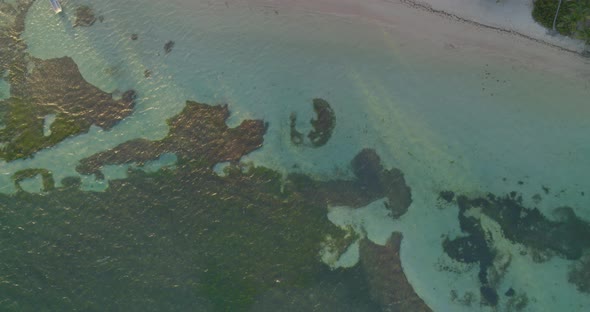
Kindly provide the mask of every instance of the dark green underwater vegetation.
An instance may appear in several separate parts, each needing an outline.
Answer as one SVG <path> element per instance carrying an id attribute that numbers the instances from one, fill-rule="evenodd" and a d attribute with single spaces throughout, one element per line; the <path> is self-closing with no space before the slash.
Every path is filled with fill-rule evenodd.
<path id="1" fill-rule="evenodd" d="M 282 192 L 275 186 L 280 185 L 279 175 L 265 169 L 253 169 L 244 173 L 235 171 L 223 179 L 206 169 L 193 168 L 187 164 L 175 170 L 166 170 L 151 174 L 133 170 L 128 179 L 110 183 L 111 187 L 104 193 L 81 192 L 73 185 L 38 195 L 21 192 L 13 196 L 0 195 L 0 262 L 3 267 L 0 279 L 0 311 L 94 311 L 103 310 L 157 311 L 212 307 L 217 311 L 246 311 L 257 296 L 272 288 L 283 287 L 302 287 L 312 285 L 325 269 L 319 260 L 320 244 L 328 235 L 345 245 L 349 242 L 345 232 L 327 221 L 325 202 L 307 199 L 296 192 Z"/>
<path id="2" fill-rule="evenodd" d="M 356 178 L 352 180 L 317 181 L 303 174 L 290 175 L 284 178 L 277 172 L 263 167 L 246 166 L 235 163 L 226 168 L 224 177 L 217 175 L 206 161 L 181 156 L 176 167 L 148 173 L 138 169 L 130 170 L 126 179 L 111 181 L 105 193 L 80 191 L 80 178 L 64 178 L 61 187 L 54 187 L 52 173 L 42 169 L 21 170 L 13 176 L 15 183 L 40 174 L 43 178 L 45 192 L 33 195 L 20 189 L 13 195 L 0 195 L 0 311 L 277 311 L 299 311 L 301 303 L 310 311 L 377 311 L 389 304 L 391 288 L 402 287 L 405 294 L 416 296 L 400 268 L 399 241 L 395 250 L 377 248 L 363 259 L 395 258 L 394 274 L 385 278 L 381 272 L 391 272 L 392 268 L 360 268 L 332 270 L 320 261 L 321 252 L 327 248 L 339 255 L 359 236 L 331 223 L 327 218 L 328 203 L 335 203 L 355 207 L 387 196 L 393 218 L 406 212 L 410 204 L 410 191 L 399 170 L 385 170 L 375 152 L 367 149 L 360 152 L 351 163 Z M 156 145 L 174 141 L 181 144 L 172 128 L 174 134 Z M 222 113 L 224 108 L 201 105 L 195 106 Z M 236 149 L 246 151 L 258 146 L 254 145 Z M 122 159 L 135 154 L 130 148 Z M 178 151 L 179 146 L 168 145 Z M 195 150 L 203 148 L 193 144 Z"/>

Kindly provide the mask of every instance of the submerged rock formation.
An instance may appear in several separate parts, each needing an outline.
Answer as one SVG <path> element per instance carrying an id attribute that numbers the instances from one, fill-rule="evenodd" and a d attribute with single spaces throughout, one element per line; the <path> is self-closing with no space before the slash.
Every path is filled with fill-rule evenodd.
<path id="1" fill-rule="evenodd" d="M 338 206 L 363 207 L 376 200 L 384 197 L 388 198 L 386 205 L 392 217 L 397 218 L 406 213 L 412 201 L 411 194 L 411 188 L 406 184 L 403 173 L 397 168 L 386 169 L 382 166 L 380 158 L 373 149 L 364 149 L 351 160 L 352 171 L 356 175 L 356 180 L 345 180 L 313 181 L 305 175 L 297 174 L 289 174 L 287 187 L 291 187 L 311 196 L 323 198 L 329 205 Z"/>
<path id="2" fill-rule="evenodd" d="M 18 191 L 23 191 L 22 187 L 20 186 L 20 182 L 26 179 L 34 177 L 38 175 L 41 176 L 43 185 L 43 191 L 50 191 L 54 189 L 55 184 L 51 172 L 45 169 L 26 169 L 16 172 L 13 176 L 13 180 Z"/>
<path id="3" fill-rule="evenodd" d="M 85 81 L 73 60 L 69 56 L 56 59 L 43 60 L 37 59 L 32 60 L 34 68 L 29 78 L 28 83 L 34 105 L 39 106 L 45 105 L 51 107 L 56 105 L 62 113 L 67 111 L 66 115 L 78 116 L 83 128 L 87 128 L 91 123 L 104 129 L 109 129 L 132 112 L 136 93 L 131 90 L 124 92 L 120 100 L 114 100 L 112 95 L 101 90 Z"/>
<path id="4" fill-rule="evenodd" d="M 0 143 L 4 145 L 0 152 L 0 159 L 8 161 L 28 157 L 39 150 L 56 144 L 67 137 L 86 132 L 92 123 L 107 130 L 132 112 L 134 94 L 130 90 L 124 99 L 114 100 L 110 94 L 101 91 L 84 80 L 74 62 L 68 57 L 50 60 L 35 59 L 27 55 L 26 46 L 20 36 L 24 30 L 26 13 L 34 1 L 19 1 L 18 4 L 2 3 L 1 12 L 14 14 L 12 23 L 0 25 L 0 77 L 8 73 L 7 80 L 10 84 L 10 98 L 0 102 L 2 123 L 5 127 L 0 130 Z M 43 118 L 54 113 L 57 117 L 51 128 L 51 135 L 43 136 Z"/>
<path id="5" fill-rule="evenodd" d="M 141 164 L 156 159 L 166 153 L 175 153 L 180 162 L 189 162 L 194 166 L 210 169 L 216 164 L 222 162 L 235 162 L 240 160 L 242 156 L 262 146 L 266 125 L 260 120 L 245 120 L 237 128 L 228 128 L 225 121 L 230 115 L 227 106 L 212 106 L 187 100 L 187 105 L 179 115 L 168 120 L 170 132 L 163 140 L 155 141 L 136 139 L 123 143 L 113 149 L 96 154 L 81 160 L 76 170 L 83 174 L 94 174 L 102 178 L 101 167 L 107 165 L 127 164 L 136 163 Z M 317 181 L 304 174 L 289 174 L 285 182 L 285 189 L 303 194 L 331 205 L 344 205 L 354 207 L 362 207 L 380 198 L 387 197 L 386 205 L 394 219 L 406 213 L 411 203 L 411 190 L 405 182 L 403 174 L 399 169 L 383 169 L 380 158 L 373 149 L 364 149 L 351 161 L 356 180 L 346 180 Z"/>
<path id="6" fill-rule="evenodd" d="M 523 206 L 522 201 L 514 192 L 508 195 L 501 197 L 490 194 L 486 197 L 470 199 L 465 196 L 459 196 L 457 200 L 460 212 L 461 229 L 469 233 L 474 226 L 475 219 L 463 216 L 469 208 L 480 208 L 482 213 L 494 220 L 500 225 L 506 238 L 514 242 L 539 250 L 546 250 L 551 251 L 564 258 L 571 260 L 578 260 L 582 255 L 585 248 L 590 248 L 590 242 L 585 238 L 590 237 L 590 225 L 576 216 L 572 208 L 568 207 L 559 207 L 554 210 L 557 220 L 553 221 L 544 216 L 537 208 L 527 208 Z"/>
<path id="7" fill-rule="evenodd" d="M 97 19 L 96 18 L 93 9 L 88 6 L 84 5 L 77 8 L 75 13 L 76 17 L 75 21 L 73 26 L 75 27 L 79 26 L 84 27 L 88 27 L 93 25 Z"/>
<path id="8" fill-rule="evenodd" d="M 51 146 L 70 136 L 80 134 L 88 131 L 91 125 L 95 125 L 107 130 L 112 128 L 121 120 L 132 113 L 136 95 L 134 91 L 130 90 L 124 93 L 121 99 L 117 100 L 113 99 L 112 95 L 101 90 L 84 80 L 72 58 L 66 57 L 46 60 L 30 58 L 29 65 L 32 69 L 21 85 L 23 97 L 11 97 L 0 104 L 8 106 L 8 110 L 5 116 L 6 129 L 0 130 L 0 142 L 6 142 L 5 150 L 0 151 L 0 157 L 8 161 L 29 156 L 40 149 Z M 56 118 L 51 127 L 51 136 L 43 136 L 43 117 L 49 114 L 55 114 Z"/>
<path id="9" fill-rule="evenodd" d="M 493 237 L 488 234 L 477 214 L 491 219 L 499 225 L 505 238 L 528 248 L 534 258 L 536 254 L 556 255 L 569 260 L 576 260 L 581 258 L 585 249 L 590 248 L 590 243 L 587 239 L 590 235 L 590 224 L 578 218 L 570 207 L 562 207 L 555 209 L 556 220 L 549 220 L 537 208 L 527 208 L 523 206 L 521 197 L 517 196 L 516 192 L 512 192 L 502 197 L 489 194 L 485 197 L 471 199 L 462 194 L 457 197 L 457 204 L 459 208 L 459 222 L 462 230 L 466 235 L 451 239 L 446 238 L 443 242 L 443 250 L 454 260 L 465 263 L 478 263 L 479 267 L 480 294 L 485 304 L 496 306 L 499 301 L 498 291 L 495 289 L 499 275 L 509 264 L 509 255 L 504 255 L 494 247 Z M 499 262 L 504 262 L 503 269 L 497 267 Z"/>
<path id="10" fill-rule="evenodd" d="M 3 1 L 0 5 L 0 14 L 2 17 L 2 22 L 0 25 L 0 76 L 4 77 L 8 73 L 8 80 L 11 85 L 10 90 L 12 96 L 24 96 L 25 92 L 23 91 L 26 72 L 26 62 L 25 58 L 26 52 L 26 45 L 20 37 L 25 28 L 25 20 L 27 12 L 34 2 L 33 0 L 23 0 L 14 3 L 10 3 Z"/>
<path id="11" fill-rule="evenodd" d="M 387 170 L 381 165 L 381 159 L 373 149 L 363 149 L 360 153 L 355 156 L 351 163 L 352 170 L 357 177 L 362 189 L 374 192 L 378 194 L 383 194 L 388 198 L 387 207 L 391 212 L 392 216 L 396 218 L 406 213 L 412 201 L 410 187 L 406 184 L 403 173 L 399 169 L 395 168 Z"/>
<path id="12" fill-rule="evenodd" d="M 579 292 L 584 292 L 590 294 L 590 255 L 586 255 L 586 256 L 582 258 L 571 266 L 568 276 L 568 281 L 576 286 Z"/>
<path id="13" fill-rule="evenodd" d="M 366 274 L 373 299 L 379 303 L 383 312 L 430 312 L 432 311 L 416 293 L 404 274 L 400 258 L 400 247 L 402 238 L 402 234 L 395 231 L 387 242 L 385 246 L 380 246 L 373 243 L 367 239 L 363 239 L 360 244 L 360 263 Z"/>
<path id="14" fill-rule="evenodd" d="M 109 164 L 142 163 L 150 160 L 154 160 L 164 153 L 175 153 L 180 161 L 190 161 L 204 167 L 209 168 L 220 162 L 239 160 L 242 156 L 262 146 L 266 125 L 260 120 L 245 120 L 237 128 L 228 128 L 225 122 L 229 115 L 229 110 L 227 106 L 211 106 L 187 100 L 186 106 L 180 114 L 168 121 L 170 131 L 167 137 L 158 141 L 151 141 L 143 139 L 136 139 L 123 143 L 111 150 L 96 154 L 81 161 L 77 169 L 80 173 L 87 174 L 98 173 L 101 166 Z"/>
<path id="15" fill-rule="evenodd" d="M 322 99 L 317 98 L 313 100 L 313 107 L 317 117 L 316 119 L 312 119 L 310 122 L 313 128 L 308 135 L 308 137 L 314 146 L 317 147 L 325 145 L 331 137 L 334 129 L 336 120 L 334 111 L 333 110 L 328 102 Z"/>
<path id="16" fill-rule="evenodd" d="M 164 51 L 166 55 L 167 54 L 171 52 L 175 44 L 175 42 L 171 40 L 169 40 L 169 41 L 165 43 L 164 47 Z"/>
<path id="17" fill-rule="evenodd" d="M 319 147 L 325 145 L 331 137 L 335 127 L 336 119 L 335 114 L 329 103 L 325 100 L 317 98 L 313 100 L 313 107 L 317 117 L 318 118 L 310 120 L 310 122 L 313 128 L 307 135 L 313 147 Z M 302 133 L 298 131 L 296 127 L 297 117 L 295 113 L 291 113 L 290 118 L 290 132 L 291 142 L 296 145 L 300 145 L 304 143 L 304 137 Z"/>

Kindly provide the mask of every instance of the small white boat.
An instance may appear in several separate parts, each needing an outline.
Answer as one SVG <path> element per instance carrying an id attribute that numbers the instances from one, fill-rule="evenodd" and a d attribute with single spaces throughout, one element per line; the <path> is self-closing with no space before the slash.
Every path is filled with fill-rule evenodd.
<path id="1" fill-rule="evenodd" d="M 62 8 L 60 2 L 59 4 L 59 0 L 50 0 L 51 4 L 53 9 L 56 14 L 62 12 Z"/>

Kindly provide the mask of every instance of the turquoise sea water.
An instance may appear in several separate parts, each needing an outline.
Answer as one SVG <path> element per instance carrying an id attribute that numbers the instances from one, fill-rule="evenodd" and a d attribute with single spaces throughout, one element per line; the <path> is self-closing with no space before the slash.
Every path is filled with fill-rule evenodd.
<path id="1" fill-rule="evenodd" d="M 165 121 L 183 111 L 186 99 L 212 104 L 228 103 L 230 128 L 247 119 L 262 119 L 269 124 L 263 147 L 241 159 L 285 174 L 299 171 L 320 180 L 352 178 L 349 162 L 363 148 L 375 148 L 386 168 L 399 167 L 412 191 L 412 204 L 407 214 L 398 219 L 389 218 L 381 200 L 362 208 L 334 207 L 325 213 L 334 224 L 351 226 L 377 244 L 384 244 L 394 230 L 404 233 L 401 256 L 404 272 L 418 295 L 435 311 L 493 311 L 492 307 L 480 303 L 477 264 L 454 263 L 443 251 L 441 236 L 462 236 L 456 206 L 440 209 L 439 191 L 449 190 L 470 196 L 519 192 L 525 206 L 535 207 L 551 218 L 553 209 L 568 205 L 583 222 L 590 220 L 590 160 L 590 145 L 586 142 L 590 131 L 590 87 L 587 81 L 554 75 L 532 68 L 522 61 L 466 50 L 456 52 L 420 50 L 405 42 L 396 28 L 348 17 L 251 5 L 176 1 L 62 1 L 65 15 L 54 15 L 45 1 L 37 1 L 28 12 L 23 37 L 32 56 L 44 59 L 69 56 L 76 62 L 85 80 L 103 90 L 116 95 L 130 88 L 140 94 L 133 113 L 108 132 L 93 126 L 88 133 L 73 137 L 37 153 L 34 157 L 0 164 L 0 193 L 15 194 L 16 188 L 11 174 L 26 168 L 43 168 L 51 171 L 58 187 L 64 177 L 81 176 L 83 191 L 104 191 L 112 180 L 125 178 L 128 165 L 104 167 L 105 181 L 81 175 L 74 170 L 79 160 L 136 138 L 159 140 L 169 132 Z M 509 241 L 495 222 L 480 218 L 494 249 L 509 255 L 510 263 L 495 284 L 501 297 L 497 310 L 516 311 L 505 291 L 512 288 L 529 299 L 524 311 L 582 311 L 590 307 L 590 296 L 567 281 L 568 271 L 575 263 L 557 255 L 544 262 L 533 261 L 521 244 Z M 259 296 L 252 311 L 277 310 L 272 304 L 299 311 L 283 302 L 307 302 L 309 293 L 318 293 L 321 311 L 343 311 L 343 300 L 359 286 L 356 310 L 375 310 L 354 268 L 340 281 L 331 280 L 328 272 L 325 283 L 335 288 L 336 296 L 326 295 L 320 287 L 289 292 L 286 299 L 270 292 Z M 338 120 L 332 138 L 324 147 L 295 146 L 290 141 L 289 115 L 297 112 L 299 130 L 307 134 L 311 127 L 308 122 L 314 115 L 311 104 L 314 97 L 329 100 Z M 192 311 L 210 308 L 207 295 L 181 292 L 155 295 L 152 288 L 135 285 L 137 289 L 125 289 L 131 299 L 120 306 L 144 306 L 151 296 L 172 310 Z M 89 27 L 73 27 L 75 7 L 87 3 L 102 20 Z M 164 256 L 153 261 L 163 275 L 183 275 L 187 263 Z M 149 164 L 155 172 L 159 166 L 174 166 L 175 155 L 166 155 Z M 105 284 L 95 283 L 102 291 L 116 281 L 114 273 L 102 272 Z M 25 190 L 40 190 L 41 178 L 20 182 Z M 452 290 L 461 297 L 471 292 L 475 298 L 470 306 L 453 297 Z M 119 257 L 131 257 L 141 253 L 141 247 L 131 248 Z M 74 291 L 74 297 L 99 302 L 94 296 Z M 83 271 L 85 259 L 69 259 L 76 268 Z M 85 206 L 99 216 L 91 202 L 66 202 Z M 50 211 L 60 205 L 59 196 L 44 208 Z M 170 40 L 176 43 L 168 55 L 162 47 Z M 55 215 L 46 225 L 59 227 L 60 217 Z M 354 249 L 343 263 L 356 264 Z M 104 238 L 116 245 L 119 238 L 116 233 Z M 46 296 L 61 296 L 60 289 L 53 288 Z M 7 296 L 6 302 L 18 302 L 19 294 Z M 0 81 L 0 100 L 8 94 Z M 174 230 L 160 229 L 153 231 L 164 236 Z M 130 224 L 132 230 L 150 228 L 144 225 Z M 19 244 L 6 237 L 1 244 Z M 72 276 L 66 282 L 83 283 Z M 541 202 L 534 199 L 536 194 L 543 195 Z M 98 264 L 111 258 L 100 258 Z"/>

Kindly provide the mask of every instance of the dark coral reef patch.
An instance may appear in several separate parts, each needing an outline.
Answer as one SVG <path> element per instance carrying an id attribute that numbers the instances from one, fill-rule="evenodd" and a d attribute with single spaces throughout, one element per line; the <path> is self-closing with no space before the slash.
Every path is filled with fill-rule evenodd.
<path id="1" fill-rule="evenodd" d="M 316 147 L 325 145 L 331 137 L 333 131 L 335 127 L 336 119 L 335 114 L 329 103 L 325 100 L 317 98 L 313 100 L 313 107 L 316 114 L 317 118 L 310 121 L 313 129 L 308 135 L 308 137 L 314 146 Z"/>
<path id="2" fill-rule="evenodd" d="M 0 159 L 8 161 L 32 156 L 37 151 L 55 144 L 70 136 L 86 132 L 92 124 L 108 129 L 132 112 L 135 93 L 131 90 L 126 92 L 121 100 L 114 100 L 111 95 L 100 90 L 84 80 L 72 59 L 66 57 L 57 59 L 41 60 L 29 56 L 26 52 L 26 45 L 20 37 L 24 31 L 26 14 L 34 1 L 24 0 L 15 4 L 1 3 L 0 10 L 8 17 L 14 16 L 13 22 L 0 27 L 0 76 L 5 77 L 10 84 L 10 98 L 0 102 L 2 124 L 6 126 L 0 130 L 0 141 L 3 145 L 0 155 Z M 43 118 L 50 114 L 56 114 L 56 119 L 51 126 L 51 135 L 43 136 Z"/>
<path id="3" fill-rule="evenodd" d="M 86 128 L 93 124 L 104 129 L 109 129 L 132 112 L 135 96 L 135 92 L 131 90 L 124 92 L 120 100 L 114 100 L 111 94 L 105 92 L 85 81 L 74 61 L 68 57 L 45 60 L 33 59 L 33 70 L 28 80 L 31 97 L 34 105 L 39 106 L 56 107 L 54 111 L 59 114 L 78 116 L 81 127 Z"/>
<path id="4" fill-rule="evenodd" d="M 84 80 L 72 58 L 66 57 L 54 59 L 44 60 L 30 58 L 29 65 L 32 69 L 20 86 L 23 92 L 22 96 L 13 96 L 0 104 L 8 109 L 4 116 L 6 127 L 0 131 L 0 142 L 5 142 L 5 147 L 0 153 L 0 158 L 10 161 L 16 159 L 30 156 L 38 150 L 54 145 L 67 137 L 87 132 L 92 124 L 108 130 L 124 118 L 132 113 L 136 95 L 134 91 L 130 90 L 124 93 L 121 99 L 113 99 L 112 95 L 102 91 Z M 51 127 L 51 134 L 45 137 L 43 133 L 43 118 L 50 114 L 55 114 L 56 118 Z"/>
<path id="5" fill-rule="evenodd" d="M 330 223 L 326 216 L 328 205 L 337 204 L 355 207 L 367 204 L 379 198 L 388 197 L 394 214 L 401 215 L 406 211 L 411 201 L 410 189 L 406 186 L 402 172 L 396 169 L 386 170 L 374 150 L 364 149 L 351 162 L 356 178 L 352 180 L 317 181 L 304 174 L 290 174 L 284 180 L 278 172 L 262 167 L 246 167 L 236 162 L 244 155 L 260 147 L 267 127 L 261 120 L 247 120 L 235 128 L 228 128 L 225 122 L 229 113 L 227 106 L 214 106 L 188 101 L 184 111 L 169 120 L 170 130 L 169 135 L 160 141 L 133 140 L 83 160 L 77 169 L 81 172 L 99 174 L 101 166 L 109 164 L 140 163 L 155 159 L 164 153 L 175 153 L 178 157 L 178 168 L 153 175 L 133 171 L 128 179 L 114 182 L 107 192 L 115 197 L 122 192 L 133 201 L 137 200 L 142 211 L 151 210 L 151 201 L 155 201 L 158 212 L 163 209 L 164 223 L 171 222 L 186 222 L 190 227 L 191 244 L 207 257 L 194 255 L 194 264 L 201 269 L 190 273 L 196 284 L 192 286 L 212 304 L 222 310 L 238 311 L 256 302 L 258 296 L 270 292 L 280 297 L 281 287 L 313 286 L 325 268 L 319 261 L 321 241 L 329 235 L 336 250 L 343 251 L 350 242 L 350 235 Z M 219 177 L 212 169 L 213 165 L 223 161 L 231 161 L 225 176 Z"/>
<path id="6" fill-rule="evenodd" d="M 175 44 L 175 42 L 171 40 L 170 40 L 166 42 L 163 49 L 164 49 L 165 54 L 167 54 L 171 52 Z"/>
<path id="7" fill-rule="evenodd" d="M 336 123 L 335 113 L 327 101 L 316 97 L 312 102 L 314 110 L 316 114 L 316 119 L 310 120 L 313 130 L 310 131 L 307 136 L 310 141 L 312 147 L 320 147 L 326 144 L 332 136 Z M 291 142 L 296 145 L 304 144 L 304 137 L 303 133 L 299 132 L 296 127 L 297 117 L 295 113 L 291 113 L 290 118 L 290 132 Z"/>
<path id="8" fill-rule="evenodd" d="M 506 238 L 514 242 L 539 250 L 547 250 L 570 260 L 576 260 L 582 256 L 584 249 L 590 247 L 590 241 L 585 238 L 590 237 L 590 225 L 576 216 L 572 208 L 568 207 L 559 207 L 554 210 L 557 220 L 551 220 L 546 217 L 536 208 L 527 208 L 523 206 L 521 198 L 514 193 L 501 197 L 490 194 L 485 197 L 470 199 L 462 195 L 458 199 L 459 208 L 462 214 L 468 209 L 476 207 L 481 208 L 483 213 L 497 222 L 501 227 Z M 471 222 L 464 218 L 461 225 L 463 230 L 477 226 L 475 225 L 466 225 Z"/>
<path id="9" fill-rule="evenodd" d="M 398 232 L 394 232 L 384 247 L 374 244 L 367 239 L 363 239 L 360 244 L 360 262 L 363 269 L 366 273 L 373 300 L 379 303 L 383 311 L 418 312 L 430 312 L 432 311 L 416 293 L 404 274 L 400 257 L 400 247 L 403 236 Z"/>
<path id="10" fill-rule="evenodd" d="M 24 0 L 13 3 L 4 1 L 0 2 L 0 15 L 3 19 L 3 23 L 0 26 L 0 77 L 4 77 L 8 71 L 9 75 L 9 80 L 13 80 L 24 69 L 23 65 L 24 53 L 26 46 L 22 40 L 20 40 L 20 36 L 24 30 L 26 13 L 30 7 L 34 2 L 33 0 Z"/>
<path id="11" fill-rule="evenodd" d="M 84 5 L 77 8 L 75 13 L 76 17 L 74 24 L 74 27 L 80 26 L 83 27 L 87 27 L 91 26 L 95 23 L 97 19 L 92 8 L 88 6 Z"/>
<path id="12" fill-rule="evenodd" d="M 355 180 L 344 180 L 314 181 L 306 175 L 293 173 L 288 176 L 288 187 L 292 187 L 310 196 L 320 196 L 333 206 L 343 205 L 356 208 L 365 206 L 374 201 L 383 197 L 387 198 L 386 206 L 393 218 L 397 218 L 406 213 L 412 201 L 411 194 L 411 189 L 406 183 L 403 173 L 398 168 L 386 169 L 382 166 L 380 156 L 372 149 L 364 149 L 351 160 L 352 171 L 355 175 Z"/>
<path id="13" fill-rule="evenodd" d="M 180 161 L 188 161 L 209 168 L 220 162 L 239 160 L 242 156 L 262 146 L 266 125 L 260 120 L 245 120 L 237 128 L 229 128 L 225 122 L 229 115 L 228 105 L 218 106 L 212 106 L 191 101 L 188 101 L 182 112 L 169 120 L 170 132 L 164 139 L 157 141 L 151 141 L 143 139 L 132 140 L 119 145 L 111 150 L 96 154 L 81 161 L 77 169 L 81 174 L 97 174 L 101 166 L 108 164 L 142 163 L 147 161 L 156 159 L 164 153 L 175 153 Z"/>
<path id="14" fill-rule="evenodd" d="M 459 220 L 461 229 L 466 235 L 452 239 L 446 238 L 443 242 L 443 249 L 451 258 L 464 263 L 478 263 L 479 269 L 480 293 L 485 304 L 496 305 L 500 300 L 494 284 L 490 277 L 490 272 L 497 258 L 503 256 L 495 248 L 491 237 L 482 226 L 479 218 L 474 217 L 469 213 L 475 210 L 496 222 L 501 227 L 504 237 L 516 244 L 520 244 L 533 254 L 557 255 L 569 260 L 577 260 L 581 258 L 585 250 L 590 247 L 590 224 L 576 216 L 572 208 L 568 207 L 561 207 L 554 209 L 554 219 L 549 219 L 536 208 L 528 208 L 523 206 L 522 199 L 515 191 L 503 196 L 488 194 L 484 197 L 470 198 L 464 195 L 460 195 L 456 198 L 459 209 Z"/>
<path id="15" fill-rule="evenodd" d="M 586 255 L 586 256 L 582 258 L 573 264 L 570 269 L 568 276 L 568 281 L 576 286 L 579 291 L 590 294 L 590 255 Z"/>
<path id="16" fill-rule="evenodd" d="M 24 191 L 20 185 L 20 182 L 28 178 L 32 178 L 38 175 L 41 176 L 43 185 L 43 191 L 50 191 L 54 189 L 55 185 L 52 173 L 48 170 L 44 169 L 37 169 L 29 168 L 31 169 L 26 169 L 18 171 L 13 176 L 13 180 L 17 189 L 20 191 Z"/>

